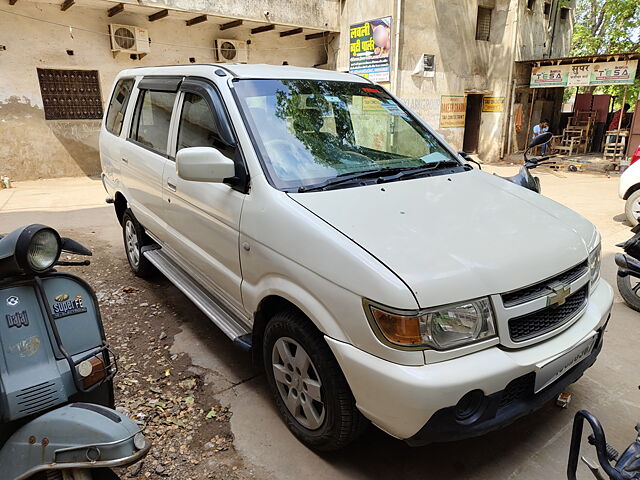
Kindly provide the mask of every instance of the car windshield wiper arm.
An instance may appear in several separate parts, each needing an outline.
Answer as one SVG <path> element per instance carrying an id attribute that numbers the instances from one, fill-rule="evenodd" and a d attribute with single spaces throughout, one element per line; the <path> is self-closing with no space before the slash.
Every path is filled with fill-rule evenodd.
<path id="1" fill-rule="evenodd" d="M 302 186 L 297 189 L 299 193 L 322 190 L 327 187 L 351 182 L 356 180 L 375 177 L 381 177 L 389 173 L 408 170 L 408 167 L 394 167 L 390 168 L 385 168 L 374 170 L 369 170 L 353 173 L 344 173 L 332 178 L 330 178 L 319 183 L 306 186 Z"/>
<path id="2" fill-rule="evenodd" d="M 329 187 L 348 183 L 357 180 L 377 177 L 379 181 L 385 182 L 407 177 L 430 171 L 436 170 L 440 167 L 449 166 L 458 166 L 461 164 L 454 160 L 442 160 L 431 164 L 426 164 L 419 167 L 389 167 L 376 170 L 370 170 L 354 173 L 348 173 L 342 174 L 319 183 L 306 186 L 302 186 L 298 188 L 298 193 L 323 190 Z"/>

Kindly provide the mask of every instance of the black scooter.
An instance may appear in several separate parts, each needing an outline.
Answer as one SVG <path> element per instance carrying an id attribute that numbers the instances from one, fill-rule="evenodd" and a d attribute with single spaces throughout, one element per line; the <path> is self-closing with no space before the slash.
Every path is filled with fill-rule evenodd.
<path id="1" fill-rule="evenodd" d="M 637 311 L 640 311 L 640 225 L 636 225 L 632 230 L 635 235 L 625 242 L 616 246 L 623 248 L 625 253 L 617 253 L 615 257 L 615 261 L 618 267 L 617 278 L 617 283 L 618 289 L 625 302 L 628 306 Z"/>
<path id="2" fill-rule="evenodd" d="M 509 177 L 500 177 L 511 182 L 533 191 L 537 193 L 541 193 L 541 187 L 539 178 L 531 174 L 530 170 L 534 169 L 540 165 L 554 163 L 546 161 L 551 157 L 547 156 L 528 158 L 527 153 L 533 148 L 548 143 L 553 136 L 551 132 L 545 132 L 532 139 L 524 153 L 524 164 L 516 175 Z"/>
<path id="3" fill-rule="evenodd" d="M 527 153 L 534 147 L 550 142 L 553 135 L 551 132 L 545 132 L 532 139 L 524 153 L 524 163 L 520 170 L 516 175 L 509 177 L 499 177 L 533 191 L 537 193 L 541 193 L 541 187 L 539 178 L 532 175 L 529 171 L 541 165 L 548 164 L 552 164 L 555 162 L 546 162 L 551 157 L 547 156 L 528 158 Z M 474 160 L 465 152 L 458 152 L 467 162 L 474 163 L 481 168 L 479 163 Z"/>
<path id="4" fill-rule="evenodd" d="M 576 476 L 581 444 L 584 422 L 588 422 L 593 432 L 588 438 L 588 442 L 595 447 L 598 460 L 598 465 L 585 457 L 581 458 L 597 480 L 640 480 L 640 434 L 630 446 L 620 455 L 615 448 L 607 443 L 602 426 L 596 417 L 587 411 L 583 410 L 576 413 L 574 420 L 567 470 L 567 480 L 576 480 Z M 636 427 L 636 432 L 640 433 L 640 422 Z M 605 474 L 601 472 L 600 467 Z"/>

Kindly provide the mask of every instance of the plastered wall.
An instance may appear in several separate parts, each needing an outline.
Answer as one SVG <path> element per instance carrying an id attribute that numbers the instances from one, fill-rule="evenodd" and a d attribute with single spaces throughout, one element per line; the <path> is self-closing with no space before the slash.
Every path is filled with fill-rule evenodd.
<path id="1" fill-rule="evenodd" d="M 0 13 L 0 44 L 6 47 L 0 51 L 0 173 L 15 180 L 99 174 L 98 139 L 100 120 L 79 120 L 49 121 L 45 120 L 36 68 L 99 70 L 103 106 L 106 105 L 114 77 L 122 69 L 139 66 L 177 64 L 187 64 L 191 56 L 199 63 L 214 62 L 213 40 L 222 37 L 217 26 L 210 21 L 186 28 L 184 19 L 167 18 L 150 23 L 145 15 L 124 12 L 111 19 L 107 17 L 108 1 L 102 9 L 77 6 L 61 13 L 59 5 L 21 0 L 13 6 L 4 5 L 3 8 L 19 14 L 77 27 L 70 31 L 69 27 L 42 23 L 22 17 Z M 252 39 L 249 49 L 249 63 L 281 64 L 285 61 L 291 65 L 310 66 L 326 61 L 327 55 L 322 39 L 305 41 L 303 34 L 281 39 L 276 31 L 250 36 L 247 28 L 225 30 L 223 38 Z M 142 26 L 148 29 L 151 40 L 151 53 L 140 60 L 132 60 L 125 54 L 112 55 L 108 33 L 108 23 Z M 69 56 L 65 50 L 72 50 L 75 55 Z M 80 29 L 104 33 L 100 34 L 87 32 Z M 181 45 L 167 46 L 159 43 Z"/>

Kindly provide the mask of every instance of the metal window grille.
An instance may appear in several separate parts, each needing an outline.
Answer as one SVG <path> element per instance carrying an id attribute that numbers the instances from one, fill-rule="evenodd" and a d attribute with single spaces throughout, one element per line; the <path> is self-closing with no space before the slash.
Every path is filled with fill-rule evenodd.
<path id="1" fill-rule="evenodd" d="M 44 69 L 37 69 L 46 120 L 77 119 L 101 119 L 103 114 L 102 100 L 99 79 L 98 70 L 66 70 Z"/>
<path id="2" fill-rule="evenodd" d="M 476 40 L 489 41 L 490 36 L 491 24 L 491 19 L 492 9 L 484 7 L 478 7 L 477 23 L 476 36 Z"/>

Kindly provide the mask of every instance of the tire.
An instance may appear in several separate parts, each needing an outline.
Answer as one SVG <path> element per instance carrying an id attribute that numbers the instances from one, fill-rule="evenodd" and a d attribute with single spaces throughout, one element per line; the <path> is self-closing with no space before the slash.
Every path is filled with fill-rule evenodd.
<path id="1" fill-rule="evenodd" d="M 135 218 L 130 209 L 127 209 L 124 214 L 122 222 L 124 246 L 128 261 L 132 271 L 137 276 L 142 278 L 151 276 L 155 271 L 153 266 L 142 253 L 141 249 L 148 241 L 143 228 Z"/>
<path id="2" fill-rule="evenodd" d="M 92 469 L 80 470 L 84 473 L 89 473 L 91 480 L 120 480 L 120 477 L 112 470 L 108 468 L 98 468 L 96 469 Z M 29 480 L 47 480 L 47 475 L 44 471 L 36 474 L 30 477 L 29 476 Z M 57 471 L 61 476 L 61 471 L 57 469 L 56 473 Z M 54 475 L 50 478 L 59 478 Z"/>
<path id="3" fill-rule="evenodd" d="M 640 279 L 628 275 L 624 277 L 617 275 L 617 287 L 626 304 L 633 309 L 640 312 Z M 638 291 L 633 291 L 635 287 Z"/>
<path id="4" fill-rule="evenodd" d="M 635 192 L 630 195 L 626 201 L 625 206 L 625 214 L 628 221 L 632 226 L 636 226 L 638 223 L 638 218 L 640 215 L 640 190 L 636 190 Z"/>
<path id="5" fill-rule="evenodd" d="M 363 432 L 368 423 L 356 407 L 355 400 L 339 366 L 321 333 L 298 311 L 291 309 L 276 313 L 266 326 L 263 345 L 263 358 L 268 384 L 280 415 L 291 432 L 304 444 L 312 449 L 320 451 L 331 451 L 340 449 L 352 442 Z M 305 360 L 309 363 L 306 370 L 297 368 L 305 364 Z"/>

